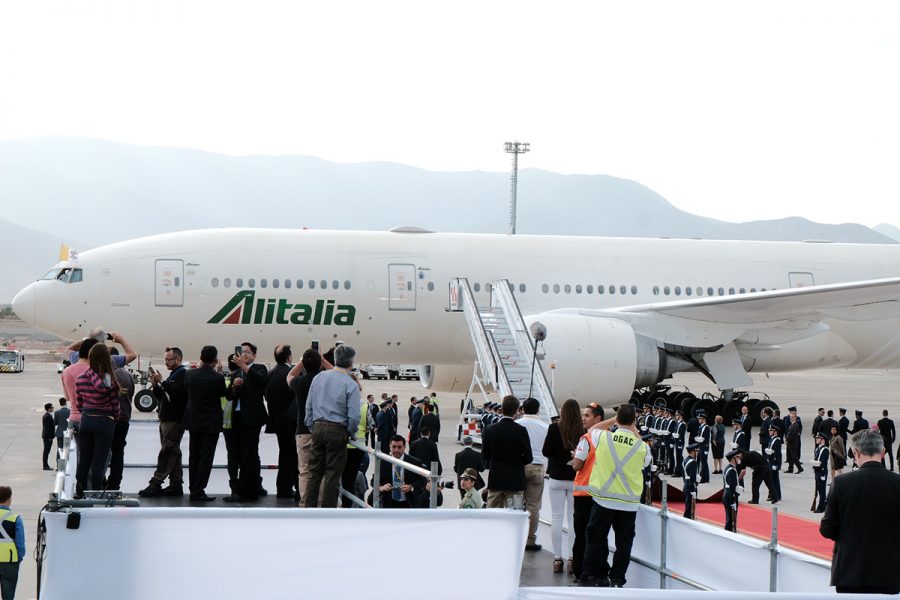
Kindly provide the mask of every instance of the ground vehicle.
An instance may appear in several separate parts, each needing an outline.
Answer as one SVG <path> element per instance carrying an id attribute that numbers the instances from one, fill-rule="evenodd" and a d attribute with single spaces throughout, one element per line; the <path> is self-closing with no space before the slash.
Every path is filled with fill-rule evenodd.
<path id="1" fill-rule="evenodd" d="M 5 350 L 0 350 L 0 372 L 20 372 L 24 371 L 25 358 L 23 353 L 17 350 L 3 349 Z"/>
<path id="2" fill-rule="evenodd" d="M 403 364 L 405 365 L 389 365 L 389 373 L 391 378 L 401 380 L 399 379 L 419 380 L 419 370 L 417 365 Z"/>
<path id="3" fill-rule="evenodd" d="M 388 365 L 377 365 L 371 364 L 369 365 L 364 365 L 360 366 L 360 371 L 364 379 L 384 379 L 386 380 L 390 378 L 390 373 Z"/>

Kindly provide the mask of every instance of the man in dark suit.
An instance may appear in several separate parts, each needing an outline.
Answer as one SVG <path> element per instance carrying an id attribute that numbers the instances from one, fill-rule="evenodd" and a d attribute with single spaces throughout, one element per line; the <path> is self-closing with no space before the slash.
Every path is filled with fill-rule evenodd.
<path id="1" fill-rule="evenodd" d="M 738 418 L 741 425 L 741 429 L 744 433 L 741 439 L 741 448 L 745 451 L 749 451 L 750 447 L 753 424 L 753 419 L 750 413 L 748 404 L 744 404 L 741 408 L 741 416 Z"/>
<path id="2" fill-rule="evenodd" d="M 890 470 L 893 471 L 894 469 L 893 444 L 896 440 L 896 432 L 894 422 L 888 418 L 888 412 L 885 408 L 883 411 L 883 418 L 878 421 L 877 426 L 883 438 L 886 454 L 890 461 Z M 884 459 L 882 459 L 882 464 L 884 464 Z"/>
<path id="3" fill-rule="evenodd" d="M 465 495 L 465 491 L 461 487 L 460 476 L 468 467 L 473 469 L 478 473 L 474 488 L 480 490 L 484 487 L 485 483 L 481 475 L 485 468 L 482 454 L 473 448 L 473 440 L 471 436 L 464 436 L 462 441 L 464 446 L 462 450 L 455 455 L 454 464 L 454 471 L 457 476 L 457 486 L 459 489 L 461 497 Z"/>
<path id="4" fill-rule="evenodd" d="M 427 469 L 431 469 L 432 462 L 438 462 L 438 473 L 442 475 L 442 466 L 439 455 L 438 445 L 430 439 L 430 429 L 424 425 L 420 427 L 421 437 L 410 445 L 410 449 L 409 454 L 417 459 L 426 466 Z"/>
<path id="5" fill-rule="evenodd" d="M 533 459 L 530 441 L 527 430 L 515 422 L 514 418 L 519 408 L 519 401 L 515 396 L 509 395 L 503 398 L 501 408 L 503 416 L 499 421 L 487 427 L 482 434 L 482 457 L 490 465 L 488 484 L 488 508 L 506 508 L 508 502 L 521 503 L 525 488 L 525 465 L 531 464 Z"/>
<path id="6" fill-rule="evenodd" d="M 759 435 L 760 450 L 762 451 L 769 446 L 770 439 L 769 429 L 772 423 L 773 410 L 767 406 L 763 411 Z"/>
<path id="7" fill-rule="evenodd" d="M 55 427 L 55 433 L 57 444 L 57 449 L 62 450 L 64 442 L 64 434 L 68 426 L 68 419 L 70 414 L 70 410 L 67 406 L 67 402 L 66 398 L 59 398 L 59 402 L 60 408 L 54 412 L 53 416 Z"/>
<path id="8" fill-rule="evenodd" d="M 232 429 L 239 458 L 239 472 L 237 485 L 230 496 L 223 498 L 226 502 L 255 501 L 264 491 L 261 484 L 260 469 L 260 461 L 258 452 L 260 431 L 267 422 L 268 418 L 264 404 L 264 394 L 267 381 L 267 370 L 265 366 L 255 363 L 257 346 L 245 341 L 241 346 L 242 352 L 233 359 L 238 369 L 231 374 L 231 383 L 230 394 L 233 400 Z"/>
<path id="9" fill-rule="evenodd" d="M 42 431 L 43 451 L 42 456 L 43 470 L 53 470 L 48 463 L 49 455 L 52 447 L 52 443 L 55 437 L 55 430 L 53 416 L 54 407 L 52 403 L 47 403 L 43 406 L 45 411 L 42 417 Z"/>
<path id="10" fill-rule="evenodd" d="M 276 481 L 277 498 L 297 498 L 298 470 L 298 460 L 295 435 L 297 415 L 294 394 L 287 384 L 287 377 L 291 369 L 292 353 L 290 345 L 280 345 L 275 348 L 274 355 L 276 366 L 269 372 L 265 395 L 269 417 L 265 432 L 276 436 L 278 447 L 278 471 Z"/>
<path id="11" fill-rule="evenodd" d="M 217 348 L 213 346 L 205 346 L 201 349 L 200 358 L 201 366 L 188 372 L 186 376 L 186 384 L 188 399 L 185 415 L 185 428 L 189 433 L 189 480 L 190 500 L 194 502 L 210 501 L 215 498 L 206 495 L 205 490 L 212 470 L 214 456 L 223 421 L 222 397 L 226 396 L 227 391 L 224 376 L 215 370 L 218 360 Z"/>
<path id="12" fill-rule="evenodd" d="M 410 508 L 421 507 L 421 499 L 425 492 L 427 482 L 425 478 L 402 467 L 386 461 L 380 461 L 379 473 L 380 481 L 379 490 L 373 490 L 373 493 L 381 493 L 381 508 Z M 390 440 L 390 456 L 424 468 L 429 468 L 414 457 L 405 453 L 406 443 L 402 436 L 396 435 Z M 371 494 L 368 502 L 372 504 Z"/>
<path id="13" fill-rule="evenodd" d="M 848 436 L 849 426 L 849 420 L 846 415 L 848 409 L 841 407 L 839 410 L 839 418 L 838 422 L 839 432 L 846 446 Z"/>
<path id="14" fill-rule="evenodd" d="M 159 411 L 159 429 L 161 450 L 158 455 L 155 471 L 147 487 L 139 492 L 140 497 L 149 497 L 162 495 L 179 497 L 183 495 L 183 476 L 181 443 L 185 431 L 183 422 L 187 398 L 184 382 L 186 373 L 181 349 L 174 347 L 165 349 L 164 360 L 169 376 L 163 381 L 161 373 L 150 368 L 151 392 L 158 401 Z M 163 489 L 162 484 L 169 478 L 169 486 Z"/>
<path id="15" fill-rule="evenodd" d="M 816 436 L 821 429 L 821 425 L 825 418 L 825 409 L 821 407 L 817 409 L 817 415 L 813 421 L 812 430 L 811 434 L 815 440 Z M 830 431 L 823 431 L 823 433 L 829 433 Z"/>
<path id="16" fill-rule="evenodd" d="M 425 435 L 421 433 L 423 427 L 428 427 L 429 431 L 429 437 L 431 441 L 437 444 L 441 425 L 440 420 L 429 400 L 426 399 L 421 405 L 423 414 L 419 422 L 419 435 Z"/>
<path id="17" fill-rule="evenodd" d="M 381 452 L 388 453 L 390 446 L 390 439 L 396 434 L 396 430 L 394 420 L 395 413 L 391 400 L 386 400 L 381 403 L 381 408 L 375 416 L 377 433 Z"/>
<path id="18" fill-rule="evenodd" d="M 885 450 L 880 432 L 865 429 L 855 434 L 850 438 L 860 469 L 834 478 L 819 531 L 824 537 L 835 540 L 832 565 L 831 585 L 835 586 L 838 593 L 873 593 L 900 594 L 900 570 L 896 569 L 900 561 L 900 475 L 888 471 L 881 463 Z"/>

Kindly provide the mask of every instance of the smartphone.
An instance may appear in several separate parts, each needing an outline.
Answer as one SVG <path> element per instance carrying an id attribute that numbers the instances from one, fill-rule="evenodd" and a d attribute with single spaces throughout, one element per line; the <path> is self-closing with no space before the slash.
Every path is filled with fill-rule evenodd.
<path id="1" fill-rule="evenodd" d="M 234 348 L 234 353 L 235 357 L 239 357 L 242 356 L 242 346 L 237 344 Z"/>
<path id="2" fill-rule="evenodd" d="M 156 373 L 155 369 L 151 366 L 148 366 L 148 372 L 151 376 L 152 375 Z"/>
<path id="3" fill-rule="evenodd" d="M 312 340 L 311 344 L 311 348 L 317 352 L 319 351 L 319 341 L 317 340 Z"/>

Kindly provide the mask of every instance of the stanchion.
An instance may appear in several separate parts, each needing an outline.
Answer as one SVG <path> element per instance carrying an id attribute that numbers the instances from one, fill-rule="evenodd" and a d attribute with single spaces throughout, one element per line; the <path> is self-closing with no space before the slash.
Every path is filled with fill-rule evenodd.
<path id="1" fill-rule="evenodd" d="M 660 535 L 660 554 L 659 575 L 660 581 L 659 585 L 660 589 L 666 589 L 667 537 L 667 523 L 668 519 L 667 502 L 667 487 L 666 482 L 660 481 L 661 485 L 661 508 L 659 513 L 661 530 Z"/>
<path id="2" fill-rule="evenodd" d="M 770 553 L 770 575 L 769 592 L 777 592 L 778 545 L 778 507 L 772 506 L 772 522 L 770 542 L 767 547 Z"/>

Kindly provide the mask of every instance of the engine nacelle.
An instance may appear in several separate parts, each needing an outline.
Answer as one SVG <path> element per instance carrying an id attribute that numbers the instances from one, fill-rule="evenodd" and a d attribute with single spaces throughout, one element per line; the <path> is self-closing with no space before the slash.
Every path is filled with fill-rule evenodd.
<path id="1" fill-rule="evenodd" d="M 607 405 L 627 401 L 634 389 L 656 383 L 675 372 L 690 369 L 690 363 L 668 354 L 651 339 L 636 334 L 629 322 L 609 317 L 595 317 L 569 313 L 551 313 L 528 316 L 525 321 L 529 326 L 537 320 L 547 327 L 547 336 L 543 344 L 545 356 L 541 361 L 545 373 L 552 384 L 557 404 L 571 397 L 584 402 L 597 401 Z"/>
<path id="2" fill-rule="evenodd" d="M 446 364 L 438 365 L 420 365 L 418 369 L 420 381 L 424 388 L 437 391 L 460 393 L 466 393 L 471 383 L 473 374 L 473 365 Z"/>

